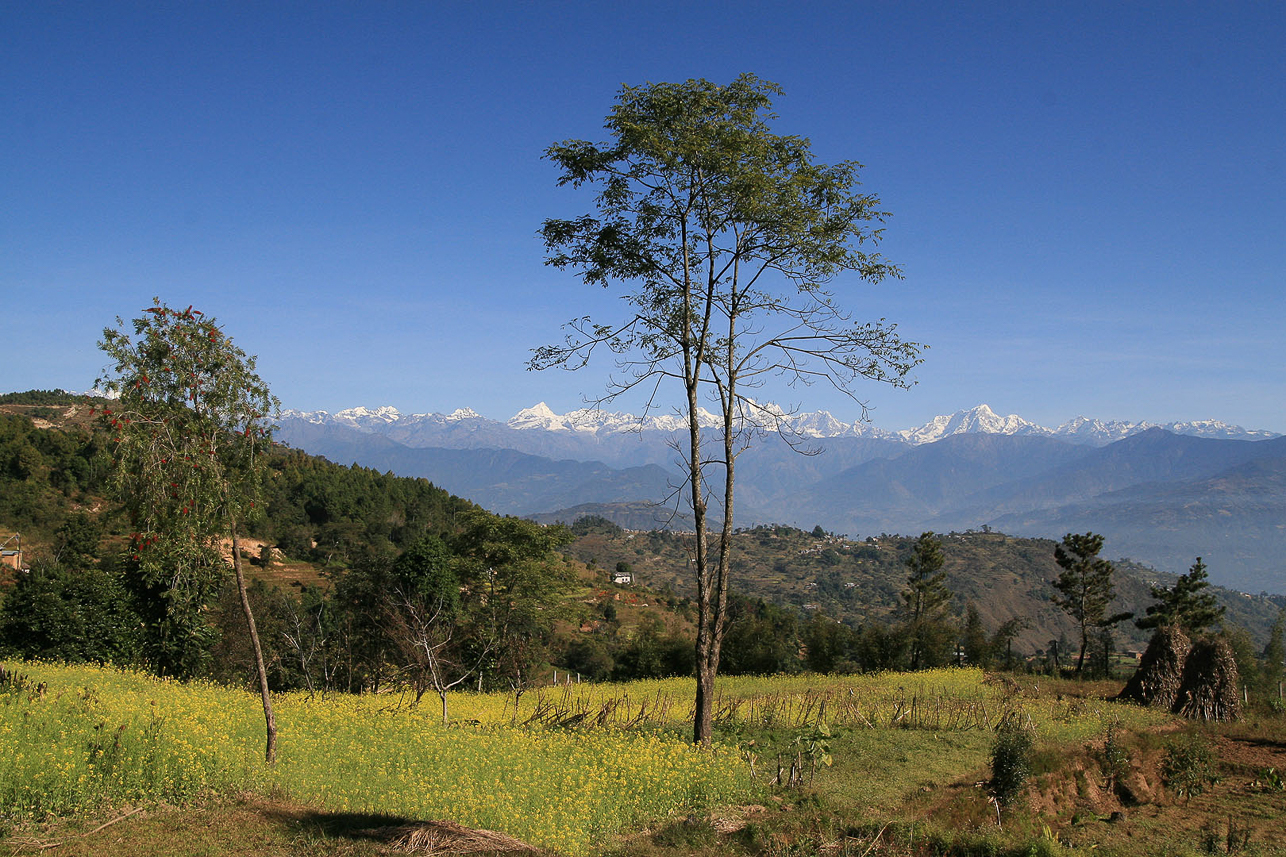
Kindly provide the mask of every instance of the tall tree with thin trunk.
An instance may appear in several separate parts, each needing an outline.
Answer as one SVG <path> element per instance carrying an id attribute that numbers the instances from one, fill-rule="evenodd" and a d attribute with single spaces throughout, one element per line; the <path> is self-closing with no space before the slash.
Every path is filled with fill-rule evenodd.
<path id="1" fill-rule="evenodd" d="M 737 458 L 760 432 L 785 430 L 784 413 L 751 397 L 772 375 L 798 385 L 824 382 L 855 398 L 858 381 L 873 380 L 909 387 L 909 371 L 920 362 L 921 346 L 898 337 L 894 324 L 853 322 L 827 288 L 837 275 L 848 272 L 870 284 L 901 273 L 873 251 L 886 216 L 874 195 L 858 193 L 858 163 L 817 164 L 806 138 L 774 134 L 770 128 L 776 85 L 746 74 L 725 86 L 702 80 L 623 87 L 605 125 L 611 139 L 602 145 L 574 139 L 551 146 L 544 155 L 561 169 L 560 185 L 595 187 L 597 213 L 545 221 L 541 233 L 549 253 L 547 264 L 576 272 L 589 285 L 621 287 L 628 310 L 623 319 L 602 323 L 583 316 L 568 323 L 563 342 L 535 349 L 529 368 L 581 368 L 601 349 L 614 356 L 617 370 L 596 406 L 637 391 L 646 410 L 672 408 L 685 422 L 686 434 L 677 445 L 687 482 L 676 495 L 690 506 L 695 530 L 692 557 L 697 587 L 697 690 L 693 740 L 704 745 L 711 741 L 714 687 L 725 628 Z M 682 392 L 676 403 L 665 396 L 671 382 Z"/>
<path id="2" fill-rule="evenodd" d="M 1076 670 L 1078 676 L 1082 673 L 1088 648 L 1091 628 L 1109 629 L 1112 625 L 1132 617 L 1133 613 L 1121 613 L 1109 616 L 1107 610 L 1114 596 L 1114 567 L 1111 562 L 1098 556 L 1103 547 L 1103 536 L 1090 532 L 1082 535 L 1069 533 L 1055 549 L 1055 560 L 1062 570 L 1054 585 L 1058 592 L 1052 600 L 1077 622 L 1080 630 L 1080 650 Z"/>
<path id="3" fill-rule="evenodd" d="M 132 322 L 133 336 L 118 317 L 116 328 L 106 328 L 99 346 L 113 362 L 96 386 L 117 400 L 100 415 L 115 440 L 115 485 L 130 514 L 133 527 L 129 558 L 141 580 L 159 596 L 162 635 L 179 642 L 202 634 L 205 603 L 226 568 L 220 556 L 223 539 L 230 541 L 232 564 L 255 657 L 266 725 L 265 761 L 273 763 L 276 755 L 276 728 L 262 652 L 242 569 L 239 525 L 254 513 L 264 470 L 264 451 L 269 445 L 279 402 L 255 372 L 255 360 L 232 343 L 213 318 L 191 308 L 174 310 L 157 300 Z"/>

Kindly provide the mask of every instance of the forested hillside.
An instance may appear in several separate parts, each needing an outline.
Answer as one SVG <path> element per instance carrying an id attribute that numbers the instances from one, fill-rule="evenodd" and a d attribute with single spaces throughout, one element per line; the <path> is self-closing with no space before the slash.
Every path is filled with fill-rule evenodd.
<path id="1" fill-rule="evenodd" d="M 872 623 L 896 624 L 907 582 L 907 561 L 915 538 L 888 534 L 855 542 L 817 529 L 811 533 L 787 526 L 761 526 L 739 531 L 734 538 L 733 587 L 741 594 L 808 613 L 820 613 L 854 627 Z M 1014 619 L 1022 626 L 1014 642 L 1026 653 L 1042 650 L 1062 635 L 1074 637 L 1072 620 L 1052 603 L 1057 572 L 1053 540 L 1015 537 L 993 532 L 965 532 L 942 535 L 953 614 L 963 620 L 968 605 L 973 604 L 989 634 Z M 625 531 L 602 520 L 568 548 L 575 557 L 607 566 L 627 562 L 644 584 L 689 595 L 692 585 L 686 570 L 685 536 L 669 531 Z M 1111 610 L 1141 613 L 1153 602 L 1148 588 L 1153 585 L 1171 586 L 1176 577 L 1112 555 L 1110 542 L 1104 552 L 1116 562 L 1116 597 Z M 1286 597 L 1249 596 L 1214 587 L 1231 623 L 1247 628 L 1262 645 Z M 1128 621 L 1117 626 L 1119 645 L 1142 649 L 1148 637 Z"/>

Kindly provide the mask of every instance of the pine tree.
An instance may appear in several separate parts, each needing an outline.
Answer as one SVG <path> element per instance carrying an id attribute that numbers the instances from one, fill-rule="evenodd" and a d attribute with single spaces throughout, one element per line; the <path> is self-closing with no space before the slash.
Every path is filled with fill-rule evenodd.
<path id="1" fill-rule="evenodd" d="M 907 629 L 910 642 L 910 669 L 915 670 L 934 664 L 942 640 L 947 638 L 945 623 L 945 609 L 952 595 L 945 582 L 946 574 L 942 570 L 945 560 L 941 543 L 932 532 L 925 532 L 916 541 L 911 556 L 905 561 L 909 571 L 906 588 L 902 593 L 907 619 Z"/>
<path id="2" fill-rule="evenodd" d="M 1145 615 L 1134 623 L 1141 629 L 1153 629 L 1166 625 L 1176 625 L 1190 636 L 1195 636 L 1221 621 L 1226 609 L 1217 603 L 1214 594 L 1208 591 L 1207 570 L 1200 556 L 1187 573 L 1181 576 L 1173 587 L 1168 588 L 1151 586 L 1151 594 L 1159 603 L 1149 606 Z"/>
<path id="3" fill-rule="evenodd" d="M 1090 639 L 1090 630 L 1096 628 L 1106 628 L 1132 616 L 1129 612 L 1108 616 L 1106 611 L 1114 595 L 1114 564 L 1098 557 L 1104 541 L 1102 536 L 1091 532 L 1082 535 L 1069 533 L 1055 549 L 1055 560 L 1063 570 L 1053 584 L 1059 593 L 1053 597 L 1054 603 L 1070 615 L 1078 623 L 1080 630 L 1080 649 L 1076 670 L 1078 676 L 1082 674 Z"/>

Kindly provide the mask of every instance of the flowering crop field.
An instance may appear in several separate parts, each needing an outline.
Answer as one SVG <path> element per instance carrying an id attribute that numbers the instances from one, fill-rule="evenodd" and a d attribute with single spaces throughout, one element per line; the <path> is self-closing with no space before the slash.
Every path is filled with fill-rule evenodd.
<path id="1" fill-rule="evenodd" d="M 22 821 L 156 802 L 182 804 L 207 795 L 243 791 L 282 793 L 320 809 L 386 814 L 497 830 L 569 856 L 588 854 L 614 834 L 752 799 L 763 792 L 738 748 L 724 745 L 703 753 L 686 742 L 694 685 L 691 680 L 566 685 L 513 694 L 452 694 L 448 706 L 456 726 L 443 726 L 436 699 L 415 707 L 399 694 L 314 697 L 287 693 L 276 697 L 280 762 L 271 770 L 262 765 L 262 715 L 257 696 L 212 684 L 168 682 L 142 673 L 92 667 L 22 663 L 10 665 L 10 681 L 0 683 L 0 771 L 0 816 Z M 1005 717 L 1019 716 L 1052 741 L 1082 740 L 1101 731 L 1106 717 L 1140 728 L 1165 717 L 1142 709 L 1099 702 L 1065 701 L 1034 686 L 989 683 L 978 670 L 942 670 L 910 674 L 846 677 L 721 678 L 715 718 L 730 734 L 749 729 L 802 730 L 820 722 L 877 735 L 888 730 L 990 731 Z"/>
<path id="2" fill-rule="evenodd" d="M 318 808 L 388 814 L 423 820 L 440 819 L 496 830 L 561 853 L 583 855 L 614 833 L 745 799 L 757 788 L 735 747 L 699 752 L 677 736 L 650 729 L 601 728 L 578 730 L 510 727 L 486 721 L 463 728 L 443 727 L 433 705 L 410 707 L 396 696 L 339 696 L 309 700 L 306 695 L 286 694 L 277 698 L 280 761 L 271 771 L 262 766 L 262 715 L 256 696 L 215 685 L 163 681 L 140 673 L 88 667 L 25 663 L 9 665 L 17 679 L 0 688 L 0 756 L 11 763 L 0 766 L 0 814 L 17 821 L 156 801 L 181 804 L 203 795 L 242 790 L 278 790 Z M 463 694 L 452 702 L 463 712 L 470 698 Z M 503 711 L 503 697 L 495 697 L 494 710 Z"/>

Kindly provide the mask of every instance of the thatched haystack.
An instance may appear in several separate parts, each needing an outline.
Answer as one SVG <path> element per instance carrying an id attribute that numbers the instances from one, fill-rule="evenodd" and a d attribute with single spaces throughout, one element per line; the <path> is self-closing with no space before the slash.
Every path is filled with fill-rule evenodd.
<path id="1" fill-rule="evenodd" d="M 1182 684 L 1184 664 L 1192 647 L 1190 639 L 1176 626 L 1162 626 L 1156 631 L 1140 661 L 1139 667 L 1123 689 L 1118 698 L 1133 701 L 1141 705 L 1172 708 L 1177 698 Z"/>
<path id="2" fill-rule="evenodd" d="M 428 822 L 379 829 L 367 832 L 374 838 L 385 842 L 391 850 L 436 855 L 462 855 L 482 853 L 536 853 L 539 849 L 505 834 L 488 830 L 470 828 L 447 821 L 432 821 Z"/>
<path id="3" fill-rule="evenodd" d="M 1182 683 L 1172 708 L 1175 713 L 1189 718 L 1210 721 L 1230 721 L 1240 718 L 1241 701 L 1238 692 L 1238 670 L 1231 646 L 1224 637 L 1217 637 L 1195 643 L 1184 664 Z"/>

